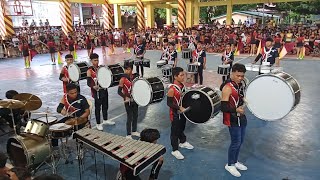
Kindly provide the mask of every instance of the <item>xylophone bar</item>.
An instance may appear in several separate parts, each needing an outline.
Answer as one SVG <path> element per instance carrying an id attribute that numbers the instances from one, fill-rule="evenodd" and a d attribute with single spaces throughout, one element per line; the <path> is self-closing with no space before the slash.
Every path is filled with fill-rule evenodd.
<path id="1" fill-rule="evenodd" d="M 134 175 L 137 175 L 161 157 L 166 151 L 165 147 L 163 145 L 150 143 L 147 142 L 128 139 L 124 137 L 107 133 L 101 131 L 85 128 L 74 133 L 73 137 L 78 140 L 86 144 L 96 150 L 97 150 L 103 154 L 107 155 L 125 165 L 134 171 Z"/>

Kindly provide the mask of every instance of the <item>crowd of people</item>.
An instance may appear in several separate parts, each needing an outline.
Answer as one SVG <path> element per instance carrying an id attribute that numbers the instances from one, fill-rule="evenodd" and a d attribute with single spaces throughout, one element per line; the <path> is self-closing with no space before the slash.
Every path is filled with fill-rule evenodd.
<path id="1" fill-rule="evenodd" d="M 172 41 L 176 43 L 178 51 L 188 47 L 188 42 L 194 28 L 189 28 L 183 31 L 173 28 L 159 29 L 149 28 L 143 31 L 139 31 L 133 28 L 126 30 L 120 28 L 108 31 L 96 26 L 92 27 L 84 26 L 79 26 L 75 27 L 75 31 L 66 35 L 57 27 L 44 26 L 40 27 L 23 27 L 16 30 L 15 35 L 8 37 L 2 37 L 0 44 L 0 58 L 8 58 L 12 57 L 23 56 L 23 44 L 28 45 L 28 48 L 33 49 L 39 54 L 51 52 L 48 43 L 51 39 L 54 42 L 55 52 L 69 50 L 70 41 L 73 41 L 74 49 L 86 49 L 90 47 L 108 46 L 113 43 L 117 47 L 121 47 L 125 45 L 129 47 L 133 47 L 135 37 L 139 34 L 144 37 L 147 50 L 161 50 L 163 46 L 163 42 Z M 251 55 L 255 54 L 260 43 L 264 44 L 267 37 L 272 37 L 275 41 L 275 46 L 280 49 L 285 44 L 290 44 L 292 47 L 288 53 L 291 54 L 298 54 L 300 49 L 304 46 L 306 55 L 316 56 L 320 56 L 320 29 L 316 27 L 310 28 L 296 26 L 288 27 L 285 29 L 278 28 L 277 26 L 267 26 L 261 29 L 255 24 L 248 26 L 244 24 L 240 26 L 232 27 L 222 25 L 212 26 L 206 26 L 201 28 L 197 28 L 197 41 L 201 43 L 208 53 L 222 53 L 227 44 L 232 44 L 233 48 L 237 48 L 240 53 L 246 53 Z"/>

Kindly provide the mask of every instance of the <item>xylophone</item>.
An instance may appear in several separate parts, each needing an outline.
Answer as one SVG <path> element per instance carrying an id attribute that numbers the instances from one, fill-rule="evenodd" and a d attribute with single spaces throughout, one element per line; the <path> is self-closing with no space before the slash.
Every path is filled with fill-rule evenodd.
<path id="1" fill-rule="evenodd" d="M 167 151 L 163 145 L 157 144 L 125 138 L 126 137 L 111 134 L 96 130 L 87 128 L 82 129 L 77 131 L 72 135 L 76 140 L 82 142 L 98 151 L 111 157 L 115 159 L 129 168 L 133 170 L 135 176 L 142 172 L 144 170 L 150 165 L 151 165 L 163 155 Z"/>

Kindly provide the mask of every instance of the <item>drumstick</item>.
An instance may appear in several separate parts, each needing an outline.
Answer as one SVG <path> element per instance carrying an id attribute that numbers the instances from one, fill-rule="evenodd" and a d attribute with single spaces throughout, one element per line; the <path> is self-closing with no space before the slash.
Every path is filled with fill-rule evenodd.
<path id="1" fill-rule="evenodd" d="M 185 110 L 181 112 L 182 111 L 178 111 L 178 114 L 186 113 L 192 109 L 192 107 L 190 106 L 186 108 L 185 109 Z"/>

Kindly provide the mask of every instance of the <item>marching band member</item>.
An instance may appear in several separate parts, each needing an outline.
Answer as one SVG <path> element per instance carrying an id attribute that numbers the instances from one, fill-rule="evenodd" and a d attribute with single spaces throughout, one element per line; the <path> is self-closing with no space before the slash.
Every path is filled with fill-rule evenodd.
<path id="1" fill-rule="evenodd" d="M 77 86 L 74 84 L 67 84 L 66 89 L 67 93 L 63 95 L 63 96 L 57 108 L 57 112 L 61 114 L 65 117 L 59 121 L 59 123 L 63 123 L 67 121 L 68 119 L 73 118 L 81 118 L 89 120 L 88 119 L 89 114 L 90 116 L 89 105 L 86 98 L 80 94 L 78 93 Z M 58 145 L 58 140 L 53 138 L 52 143 L 53 147 Z M 84 124 L 78 126 L 79 129 L 83 128 L 86 125 Z"/>
<path id="2" fill-rule="evenodd" d="M 172 150 L 171 154 L 179 160 L 184 159 L 184 156 L 179 152 L 178 147 L 189 149 L 193 149 L 194 148 L 191 144 L 186 141 L 186 137 L 184 133 L 185 126 L 186 122 L 186 119 L 184 115 L 179 113 L 186 111 L 184 110 L 187 110 L 181 105 L 182 93 L 183 93 L 185 89 L 183 84 L 185 75 L 184 70 L 180 67 L 176 67 L 172 69 L 172 73 L 174 78 L 174 82 L 170 87 L 168 91 L 167 98 L 167 104 L 170 108 L 171 131 L 170 139 L 171 139 Z"/>
<path id="3" fill-rule="evenodd" d="M 67 65 L 63 67 L 60 74 L 59 79 L 60 80 L 63 82 L 63 89 L 64 93 L 67 93 L 66 89 L 66 85 L 70 83 L 75 84 L 77 87 L 78 92 L 80 93 L 80 87 L 79 82 L 74 82 L 69 79 L 68 67 L 72 64 L 73 64 L 74 60 L 72 55 L 71 54 L 67 54 L 65 57 L 65 62 L 66 60 Z"/>
<path id="4" fill-rule="evenodd" d="M 190 35 L 188 41 L 189 41 L 188 48 L 192 50 L 193 51 L 197 49 L 197 39 L 198 41 L 195 30 L 192 30 L 192 35 Z M 193 61 L 192 57 L 190 60 L 190 63 L 194 62 Z"/>
<path id="5" fill-rule="evenodd" d="M 272 46 L 273 39 L 269 37 L 269 38 L 266 39 L 266 46 L 262 48 L 259 54 L 252 63 L 253 64 L 254 64 L 261 59 L 260 65 L 273 66 L 275 64 L 276 66 L 280 66 L 279 54 L 277 49 Z M 259 73 L 260 74 L 261 74 L 260 70 Z"/>
<path id="6" fill-rule="evenodd" d="M 168 51 L 167 52 L 168 64 L 171 65 L 173 66 L 171 67 L 176 67 L 177 63 L 177 51 L 175 49 L 175 44 L 174 42 L 170 42 L 169 45 Z"/>
<path id="7" fill-rule="evenodd" d="M 195 75 L 195 82 L 197 85 L 198 81 L 198 75 L 200 80 L 200 85 L 204 84 L 203 83 L 203 70 L 206 69 L 206 53 L 204 49 L 202 48 L 202 44 L 200 43 L 197 44 L 197 49 L 195 50 L 195 54 L 194 58 L 195 56 L 193 63 L 197 63 L 199 64 L 197 73 Z"/>
<path id="8" fill-rule="evenodd" d="M 168 43 L 163 43 L 163 47 L 162 48 L 163 52 L 162 52 L 160 60 L 165 59 L 166 59 L 166 62 L 168 57 L 168 52 L 169 48 Z"/>
<path id="9" fill-rule="evenodd" d="M 229 64 L 230 64 L 230 69 L 228 70 L 231 71 L 232 66 L 234 59 L 234 52 L 231 48 L 231 44 L 227 44 L 225 50 L 225 51 L 222 56 L 221 58 L 222 62 L 222 64 L 226 65 Z M 230 72 L 229 73 L 227 76 L 222 76 L 222 82 L 223 82 L 228 79 L 230 78 Z"/>
<path id="10" fill-rule="evenodd" d="M 145 129 L 141 132 L 141 136 L 140 140 L 143 141 L 156 144 L 158 139 L 160 138 L 160 132 L 156 129 Z M 133 170 L 129 169 L 129 168 L 122 164 L 120 164 L 121 180 L 141 180 L 139 176 L 134 176 L 133 174 Z M 154 180 L 158 179 L 158 176 L 164 160 L 163 156 L 161 156 L 158 161 L 155 162 L 152 167 L 151 172 L 149 176 L 149 180 Z"/>
<path id="11" fill-rule="evenodd" d="M 90 58 L 92 65 L 87 71 L 87 85 L 91 88 L 91 92 L 93 99 L 94 97 L 95 109 L 95 114 L 97 126 L 96 126 L 98 130 L 103 131 L 103 127 L 101 123 L 100 117 L 101 107 L 102 105 L 102 112 L 105 125 L 106 124 L 113 125 L 115 124 L 115 122 L 108 120 L 108 90 L 107 88 L 105 89 L 99 86 L 97 79 L 97 73 L 99 66 L 99 55 L 95 53 L 94 53 L 90 55 Z"/>
<path id="12" fill-rule="evenodd" d="M 69 51 L 70 54 L 73 55 L 75 50 L 74 45 L 75 47 L 75 42 L 71 36 L 69 36 L 69 38 L 67 42 L 68 47 Z"/>
<path id="13" fill-rule="evenodd" d="M 141 77 L 143 77 L 144 73 L 144 69 L 142 60 L 143 60 L 145 52 L 146 52 L 145 49 L 145 44 L 144 46 L 142 38 L 138 38 L 137 41 L 137 42 L 136 46 L 134 50 L 134 54 L 136 55 L 136 59 L 137 59 L 141 60 L 139 64 L 140 65 L 136 65 L 136 73 L 140 74 L 139 70 L 139 66 L 141 70 Z"/>
<path id="14" fill-rule="evenodd" d="M 109 43 L 109 50 L 108 55 L 112 55 L 115 54 L 114 44 L 115 42 L 114 41 L 114 37 L 112 33 L 112 31 L 109 31 L 108 37 Z"/>
<path id="15" fill-rule="evenodd" d="M 52 65 L 56 65 L 56 64 L 55 60 L 56 62 L 55 55 L 56 49 L 55 45 L 56 47 L 53 37 L 50 37 L 48 43 L 47 42 L 47 46 L 49 50 L 49 52 L 51 57 Z"/>
<path id="16" fill-rule="evenodd" d="M 124 65 L 125 73 L 121 79 L 120 80 L 118 90 L 118 94 L 123 98 L 126 111 L 127 115 L 127 121 L 126 126 L 127 134 L 126 138 L 132 138 L 131 135 L 138 136 L 140 136 L 140 134 L 137 130 L 138 109 L 138 105 L 133 100 L 131 97 L 132 81 L 139 75 L 135 74 L 132 74 L 133 66 L 134 65 L 129 63 Z"/>
<path id="17" fill-rule="evenodd" d="M 90 35 L 88 34 L 85 41 L 87 52 L 88 58 L 90 58 L 90 57 L 93 52 L 93 44 L 91 38 L 90 40 Z"/>
<path id="18" fill-rule="evenodd" d="M 22 54 L 24 58 L 25 65 L 25 69 L 30 69 L 31 67 L 30 68 L 31 64 L 31 61 L 29 51 L 29 46 L 27 42 L 25 41 L 23 41 L 21 48 Z"/>
<path id="19" fill-rule="evenodd" d="M 102 49 L 102 53 L 104 58 L 106 57 L 106 38 L 104 33 L 101 33 L 100 38 L 101 45 Z"/>
<path id="20" fill-rule="evenodd" d="M 244 65 L 236 63 L 232 68 L 231 79 L 229 79 L 222 84 L 220 88 L 222 90 L 221 109 L 223 113 L 223 123 L 228 127 L 231 140 L 231 143 L 229 147 L 228 154 L 228 162 L 225 166 L 225 169 L 229 172 L 234 176 L 238 177 L 242 176 L 238 170 L 247 170 L 247 167 L 238 161 L 239 151 L 240 153 L 240 148 L 244 140 L 245 133 L 247 122 L 243 105 L 244 103 L 244 91 L 240 90 L 243 88 L 241 83 L 244 79 L 246 69 Z"/>

